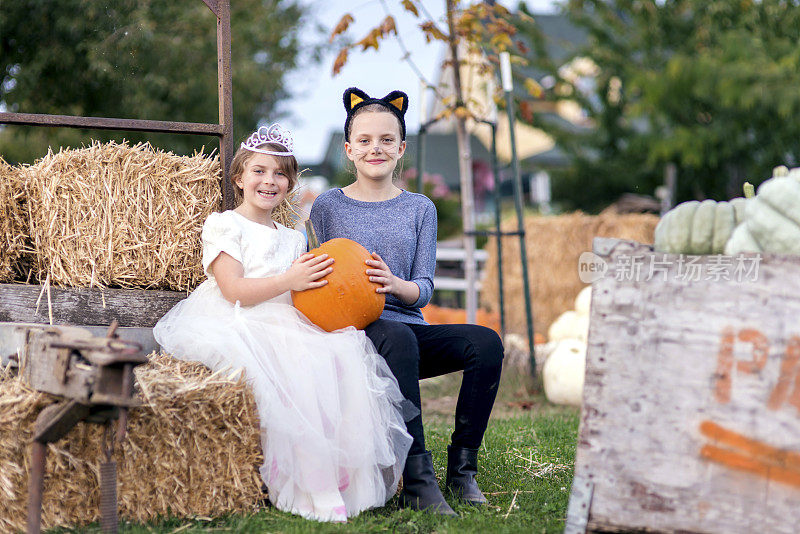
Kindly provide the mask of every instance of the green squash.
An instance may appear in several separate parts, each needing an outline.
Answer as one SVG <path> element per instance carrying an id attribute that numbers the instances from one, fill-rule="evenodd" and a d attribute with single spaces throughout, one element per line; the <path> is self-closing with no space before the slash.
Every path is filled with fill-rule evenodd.
<path id="1" fill-rule="evenodd" d="M 717 254 L 722 253 L 736 226 L 742 221 L 745 210 L 745 198 L 736 198 L 729 202 L 725 201 L 718 202 L 711 200 L 685 202 L 678 205 L 663 216 L 656 227 L 654 245 L 654 251 L 678 254 Z"/>
<path id="2" fill-rule="evenodd" d="M 800 167 L 790 170 L 782 166 L 773 169 L 773 177 L 760 185 L 754 198 L 748 200 L 743 221 L 735 230 L 726 244 L 724 252 L 731 255 L 746 252 L 762 252 L 800 255 Z"/>

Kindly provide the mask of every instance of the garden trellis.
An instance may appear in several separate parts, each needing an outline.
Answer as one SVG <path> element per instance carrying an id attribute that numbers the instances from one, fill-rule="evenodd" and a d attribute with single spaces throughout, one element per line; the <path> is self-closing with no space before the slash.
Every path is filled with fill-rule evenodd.
<path id="1" fill-rule="evenodd" d="M 512 231 L 502 231 L 500 221 L 500 186 L 502 181 L 501 174 L 504 169 L 499 166 L 497 152 L 497 120 L 475 120 L 480 123 L 488 125 L 491 129 L 491 138 L 492 170 L 495 180 L 493 197 L 495 217 L 495 229 L 487 231 L 465 226 L 464 233 L 470 236 L 496 236 L 498 289 L 501 336 L 505 337 L 506 331 L 503 278 L 502 237 L 518 236 L 520 249 L 520 262 L 522 269 L 526 323 L 531 375 L 536 376 L 536 364 L 534 354 L 534 328 L 528 268 L 528 257 L 526 249 L 522 199 L 523 195 L 514 129 L 514 115 L 513 86 L 510 62 L 508 53 L 501 53 L 502 83 L 508 113 L 511 153 L 511 166 L 513 170 L 514 200 L 517 229 Z M 417 173 L 416 188 L 418 193 L 424 194 L 423 184 L 425 153 L 425 137 L 428 128 L 443 118 L 439 116 L 427 121 L 422 121 L 418 130 L 417 143 Z M 474 322 L 475 309 L 469 310 L 469 302 L 477 300 L 467 298 L 467 322 Z M 466 287 L 467 293 L 478 291 L 475 287 Z M 466 256 L 465 261 L 473 263 L 473 257 Z"/>

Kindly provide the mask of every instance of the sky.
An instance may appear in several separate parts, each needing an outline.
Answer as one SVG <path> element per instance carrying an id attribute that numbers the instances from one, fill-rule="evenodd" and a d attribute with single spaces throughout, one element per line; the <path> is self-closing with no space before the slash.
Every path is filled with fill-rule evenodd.
<path id="1" fill-rule="evenodd" d="M 420 121 L 420 81 L 414 70 L 403 58 L 404 53 L 396 38 L 392 36 L 380 42 L 380 49 L 360 52 L 360 48 L 351 49 L 347 64 L 336 77 L 332 76 L 332 66 L 338 51 L 334 46 L 326 50 L 319 64 L 293 72 L 288 78 L 289 92 L 295 96 L 281 108 L 288 116 L 280 121 L 294 133 L 296 155 L 302 164 L 314 164 L 322 159 L 331 133 L 342 129 L 345 116 L 341 98 L 345 89 L 355 85 L 371 96 L 379 98 L 396 89 L 406 91 L 410 101 L 406 117 L 407 131 L 416 132 Z M 403 9 L 399 0 L 300 0 L 302 4 L 310 6 L 311 20 L 325 28 L 325 35 L 308 35 L 308 39 L 325 39 L 344 14 L 349 12 L 355 19 L 347 32 L 353 41 L 358 41 L 389 14 L 394 17 L 400 38 L 410 53 L 410 58 L 430 83 L 434 83 L 444 52 L 440 43 L 426 44 L 418 25 L 421 21 Z M 555 10 L 556 0 L 526 0 L 527 7 L 534 13 L 551 13 Z M 443 19 L 445 0 L 424 0 L 423 4 L 434 19 Z M 518 1 L 499 2 L 512 10 Z"/>

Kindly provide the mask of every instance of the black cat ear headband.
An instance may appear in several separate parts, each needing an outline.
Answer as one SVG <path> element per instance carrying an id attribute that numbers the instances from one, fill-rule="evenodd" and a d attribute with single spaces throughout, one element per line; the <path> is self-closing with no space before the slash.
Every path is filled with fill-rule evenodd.
<path id="1" fill-rule="evenodd" d="M 397 90 L 391 92 L 384 97 L 380 99 L 370 97 L 363 91 L 354 87 L 346 90 L 343 95 L 343 101 L 345 109 L 347 113 L 344 129 L 345 135 L 345 140 L 349 142 L 349 134 L 348 130 L 354 114 L 358 109 L 371 104 L 380 104 L 384 106 L 397 117 L 400 123 L 402 140 L 406 139 L 406 130 L 404 118 L 405 113 L 408 107 L 408 96 L 404 92 Z"/>

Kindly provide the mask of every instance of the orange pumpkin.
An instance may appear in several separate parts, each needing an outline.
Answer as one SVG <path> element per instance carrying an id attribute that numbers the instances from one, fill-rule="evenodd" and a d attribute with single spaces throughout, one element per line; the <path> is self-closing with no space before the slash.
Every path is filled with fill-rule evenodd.
<path id="1" fill-rule="evenodd" d="M 443 324 L 463 324 L 467 323 L 466 309 L 441 307 L 433 304 L 429 304 L 421 309 L 424 320 L 430 324 L 436 325 Z M 476 310 L 476 324 L 490 328 L 500 334 L 500 321 L 499 314 L 481 309 Z"/>
<path id="2" fill-rule="evenodd" d="M 385 295 L 374 291 L 381 285 L 370 281 L 365 271 L 368 267 L 364 261 L 372 258 L 367 250 L 357 242 L 343 238 L 334 238 L 309 251 L 316 255 L 326 253 L 335 260 L 332 272 L 323 278 L 329 282 L 322 287 L 301 291 L 291 291 L 293 305 L 312 322 L 327 332 L 350 326 L 362 329 L 380 317 L 385 304 Z"/>
<path id="3" fill-rule="evenodd" d="M 433 304 L 429 304 L 421 309 L 422 314 L 425 321 L 432 325 L 447 324 L 461 324 L 466 323 L 466 310 L 458 308 L 450 308 L 437 306 Z M 476 315 L 476 324 L 490 328 L 500 334 L 500 318 L 498 312 L 492 312 L 478 308 Z M 536 345 L 546 343 L 546 337 L 537 331 L 534 335 L 534 342 Z"/>

